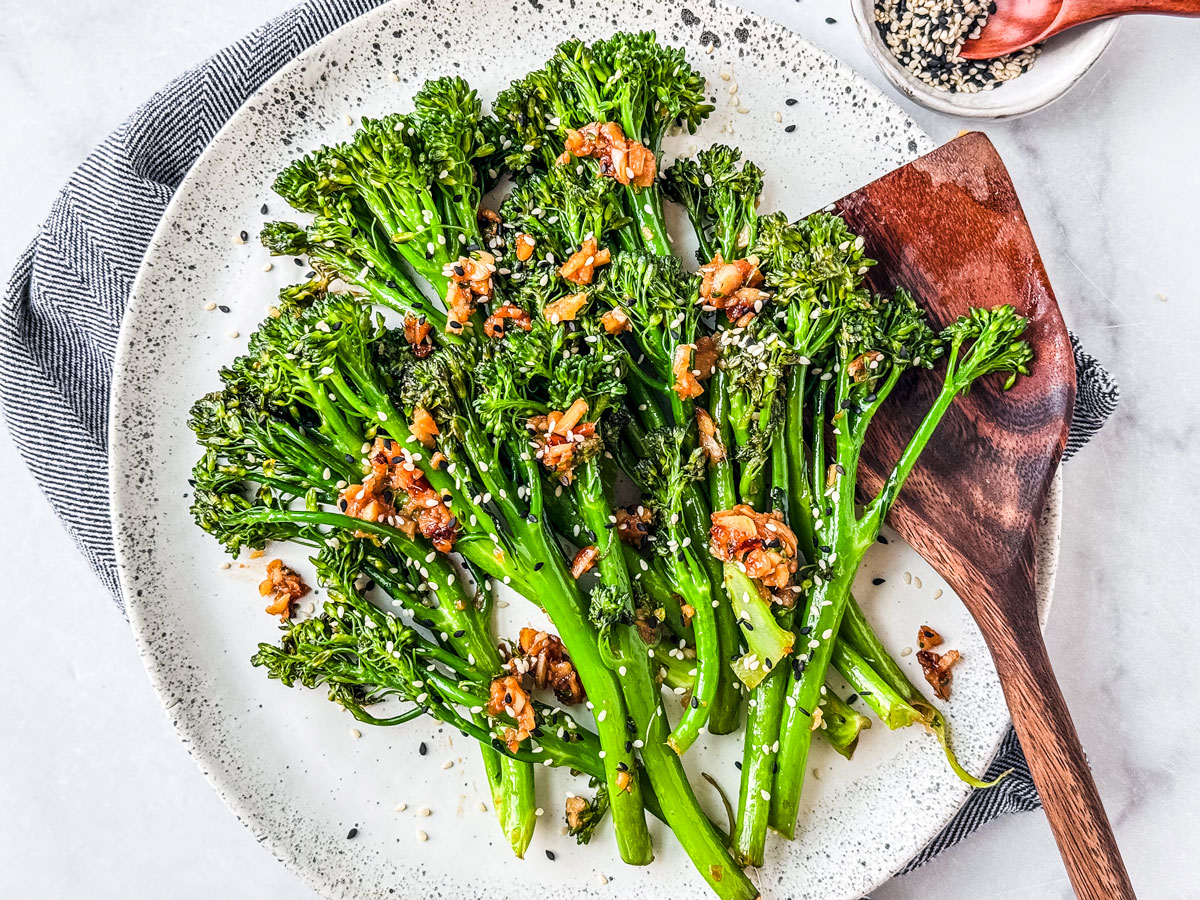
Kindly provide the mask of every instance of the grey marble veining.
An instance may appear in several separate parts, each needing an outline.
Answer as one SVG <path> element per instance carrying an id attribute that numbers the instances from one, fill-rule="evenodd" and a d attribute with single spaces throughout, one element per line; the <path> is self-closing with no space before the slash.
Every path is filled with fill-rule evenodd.
<path id="1" fill-rule="evenodd" d="M 1011 170 L 1068 322 L 1115 373 L 1124 391 L 1115 420 L 1066 470 L 1063 554 L 1047 642 L 1142 898 L 1194 898 L 1200 871 L 1200 820 L 1194 746 L 1200 735 L 1186 689 L 1197 680 L 1200 527 L 1192 510 L 1200 489 L 1200 405 L 1189 388 L 1190 359 L 1200 346 L 1200 279 L 1194 262 L 1200 238 L 1194 207 L 1200 196 L 1197 22 L 1149 18 L 1126 22 L 1109 52 L 1077 89 L 1052 108 L 1015 122 L 984 126 Z M 18 686 L 0 693 L 0 882 L 5 897 L 309 897 L 309 893 L 262 851 L 221 805 L 180 748 L 148 684 L 125 626 L 74 552 L 5 438 L 0 440 L 0 471 L 11 513 L 0 521 L 7 634 L 5 661 Z M 95 142 L 165 80 L 286 6 L 286 0 L 217 0 L 204 4 L 63 0 L 37 6 L 0 0 L 1 181 L 7 208 L 0 229 L 0 256 L 6 267 L 26 243 L 59 184 Z M 1058 900 L 1072 896 L 1043 817 L 1031 814 L 1000 820 L 922 870 L 877 890 L 876 900 L 953 897 L 965 900 Z M 859 44 L 842 0 L 759 0 L 748 5 L 795 28 L 883 85 Z M 910 107 L 915 118 L 938 140 L 950 139 L 965 123 Z"/>

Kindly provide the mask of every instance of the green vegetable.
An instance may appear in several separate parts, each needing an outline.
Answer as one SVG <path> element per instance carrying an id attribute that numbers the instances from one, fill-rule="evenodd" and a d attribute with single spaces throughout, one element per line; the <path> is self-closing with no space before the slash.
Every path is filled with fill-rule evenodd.
<path id="1" fill-rule="evenodd" d="M 858 564 L 950 403 L 981 377 L 1026 373 L 1025 322 L 1008 307 L 976 310 L 938 334 L 903 289 L 884 299 L 865 289 L 866 247 L 838 216 L 821 212 L 797 221 L 758 208 L 765 173 L 732 147 L 709 146 L 642 186 L 617 167 L 621 152 L 650 153 L 659 165 L 671 126 L 694 131 L 710 112 L 703 79 L 680 50 L 660 45 L 652 33 L 620 34 L 590 44 L 573 39 L 498 96 L 489 115 L 462 78 L 427 81 L 406 113 L 365 120 L 350 141 L 304 154 L 276 177 L 275 188 L 306 220 L 268 223 L 260 237 L 271 253 L 309 258 L 310 280 L 285 289 L 241 356 L 220 371 L 221 388 L 194 403 L 188 419 L 202 450 L 193 471 L 193 518 L 232 554 L 274 542 L 311 554 L 328 600 L 314 617 L 287 622 L 277 644 L 263 643 L 253 661 L 279 682 L 322 688 L 360 722 L 398 726 L 424 714 L 477 739 L 501 829 L 519 857 L 533 836 L 536 765 L 564 766 L 590 777 L 595 797 L 569 806 L 570 832 L 586 844 L 609 813 L 623 860 L 646 865 L 654 857 L 645 812 L 660 816 L 721 900 L 753 900 L 759 893 L 740 867 L 763 864 L 767 823 L 791 835 L 813 733 L 849 759 L 872 712 L 891 729 L 919 723 L 935 734 L 960 778 L 982 787 L 952 756 L 946 722 L 887 653 L 849 592 Z M 595 732 L 543 696 L 531 700 L 537 725 L 523 738 L 514 706 L 489 714 L 492 685 L 525 665 L 502 660 L 489 624 L 492 590 L 503 583 L 546 612 L 586 693 Z M 945 384 L 877 497 L 859 497 L 856 466 L 873 417 L 907 371 L 945 362 Z M 681 761 L 703 735 L 734 732 L 748 698 L 738 801 L 728 836 L 702 813 Z M 664 196 L 682 206 L 696 234 L 704 278 L 674 254 L 663 211 Z M 712 532 L 714 515 L 742 504 L 765 530 L 731 544 Z M 564 151 L 572 128 L 610 141 L 617 125 L 625 140 L 577 158 Z M 853 706 L 828 689 L 832 669 L 851 685 Z M 497 216 L 482 207 L 502 182 Z M 664 704 L 663 683 L 685 702 Z"/>

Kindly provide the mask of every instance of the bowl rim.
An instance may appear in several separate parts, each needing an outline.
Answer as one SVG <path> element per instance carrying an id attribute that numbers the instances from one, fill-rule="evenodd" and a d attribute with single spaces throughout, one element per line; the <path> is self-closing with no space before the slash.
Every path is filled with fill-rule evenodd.
<path id="1" fill-rule="evenodd" d="M 880 37 L 873 20 L 874 0 L 854 0 L 851 5 L 856 26 L 869 55 L 890 84 L 905 97 L 935 112 L 967 118 L 1000 120 L 1019 117 L 1048 106 L 1070 91 L 1087 73 L 1109 48 L 1121 23 L 1121 18 L 1112 18 L 1089 23 L 1078 27 L 1106 31 L 1101 44 L 1090 59 L 1058 90 L 1034 94 L 1000 107 L 984 109 L 961 105 L 955 93 L 937 91 L 925 85 L 902 68 Z"/>

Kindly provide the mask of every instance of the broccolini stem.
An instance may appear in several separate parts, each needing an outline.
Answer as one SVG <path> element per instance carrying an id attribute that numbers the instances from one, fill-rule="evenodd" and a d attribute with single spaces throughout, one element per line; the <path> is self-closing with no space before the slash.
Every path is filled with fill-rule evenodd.
<path id="1" fill-rule="evenodd" d="M 789 675 L 780 734 L 779 766 L 771 798 L 770 825 L 789 838 L 794 836 L 801 791 L 807 767 L 806 763 L 819 702 L 834 643 L 833 637 L 837 632 L 845 605 L 844 598 L 848 591 L 856 566 L 847 566 L 836 573 L 831 580 L 826 580 L 812 589 L 811 608 L 820 610 L 810 633 L 811 639 L 796 660 Z M 823 605 L 828 598 L 830 605 Z"/>
<path id="2" fill-rule="evenodd" d="M 854 690 L 889 729 L 901 728 L 921 721 L 922 717 L 886 680 L 875 672 L 865 659 L 844 640 L 835 642 L 831 659 L 832 664 Z"/>
<path id="3" fill-rule="evenodd" d="M 753 692 L 754 703 L 749 707 L 744 738 L 737 820 L 732 838 L 734 855 L 743 866 L 762 866 L 770 805 L 771 788 L 774 781 L 779 733 L 787 684 L 787 670 L 781 667 L 770 673 Z"/>
<path id="4" fill-rule="evenodd" d="M 595 714 L 597 730 L 604 753 L 604 779 L 609 788 L 614 827 L 622 859 L 633 865 L 646 865 L 654 858 L 645 821 L 640 772 L 626 731 L 627 709 L 616 675 L 606 666 L 598 644 L 598 634 L 585 615 L 585 600 L 562 562 L 556 547 L 552 547 L 542 527 L 527 524 L 516 537 L 519 546 L 526 547 L 547 564 L 531 573 L 529 598 L 543 607 L 553 622 L 574 663 Z"/>
<path id="5" fill-rule="evenodd" d="M 708 479 L 712 508 L 717 511 L 732 508 L 737 502 L 732 461 L 733 439 L 728 419 L 729 411 L 729 392 L 728 375 L 718 367 L 710 380 L 709 414 L 718 432 L 717 436 L 721 446 L 725 451 L 723 458 L 712 465 Z"/>
<path id="6" fill-rule="evenodd" d="M 720 669 L 724 666 L 720 655 L 713 595 L 707 576 L 692 554 L 683 550 L 683 560 L 673 555 L 671 569 L 677 590 L 692 609 L 692 627 L 697 656 L 696 663 L 698 674 L 692 695 L 683 715 L 669 736 L 668 742 L 673 750 L 681 756 L 693 744 L 710 716 L 717 689 Z"/>
<path id="7" fill-rule="evenodd" d="M 620 658 L 619 675 L 637 732 L 645 769 L 666 821 L 696 866 L 721 897 L 755 897 L 757 893 L 745 878 L 724 849 L 723 842 L 700 808 L 677 756 L 668 746 L 675 747 L 673 736 L 667 734 L 667 722 L 649 651 L 636 628 L 631 625 L 617 625 L 612 628 Z M 611 505 L 604 491 L 598 465 L 593 461 L 583 467 L 576 480 L 580 511 L 589 529 L 596 535 L 603 583 L 631 593 L 630 581 L 620 540 L 610 525 Z M 701 695 L 702 689 L 694 686 L 695 696 Z"/>
<path id="8" fill-rule="evenodd" d="M 492 802 L 500 825 L 516 858 L 523 858 L 536 828 L 537 812 L 533 763 L 510 758 L 496 752 L 494 747 L 481 745 L 481 749 L 492 795 Z"/>
<path id="9" fill-rule="evenodd" d="M 659 256 L 669 256 L 673 253 L 663 214 L 661 192 L 657 183 L 647 188 L 637 189 L 632 184 L 625 187 L 627 204 L 634 215 L 634 222 L 647 250 Z"/>
<path id="10" fill-rule="evenodd" d="M 823 711 L 822 722 L 818 732 L 838 753 L 847 759 L 851 758 L 856 748 L 860 734 L 871 726 L 869 718 L 855 710 L 827 685 L 826 692 L 821 701 L 821 707 Z"/>

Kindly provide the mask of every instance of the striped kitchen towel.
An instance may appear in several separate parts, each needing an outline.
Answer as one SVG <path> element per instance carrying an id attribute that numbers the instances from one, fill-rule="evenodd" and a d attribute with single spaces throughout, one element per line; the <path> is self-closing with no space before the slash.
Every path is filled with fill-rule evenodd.
<path id="1" fill-rule="evenodd" d="M 15 444 L 76 543 L 121 607 L 108 511 L 106 443 L 110 378 L 122 314 L 142 256 L 176 187 L 216 132 L 252 92 L 283 64 L 336 28 L 377 5 L 380 0 L 315 0 L 304 2 L 169 83 L 119 127 L 84 162 L 61 191 L 39 233 L 17 263 L 0 309 L 0 401 Z M 1000 814 L 1037 808 L 1039 802 L 1016 737 L 1010 732 L 987 777 L 1011 768 L 1014 774 L 993 789 L 976 791 L 944 831 L 904 869 L 917 867 Z M 1099 429 L 1115 407 L 1119 391 L 1107 372 L 1075 343 L 1079 388 L 1067 455 L 1072 455 Z M 66 467 L 46 449 L 59 443 L 65 428 L 72 429 L 73 465 Z"/>

